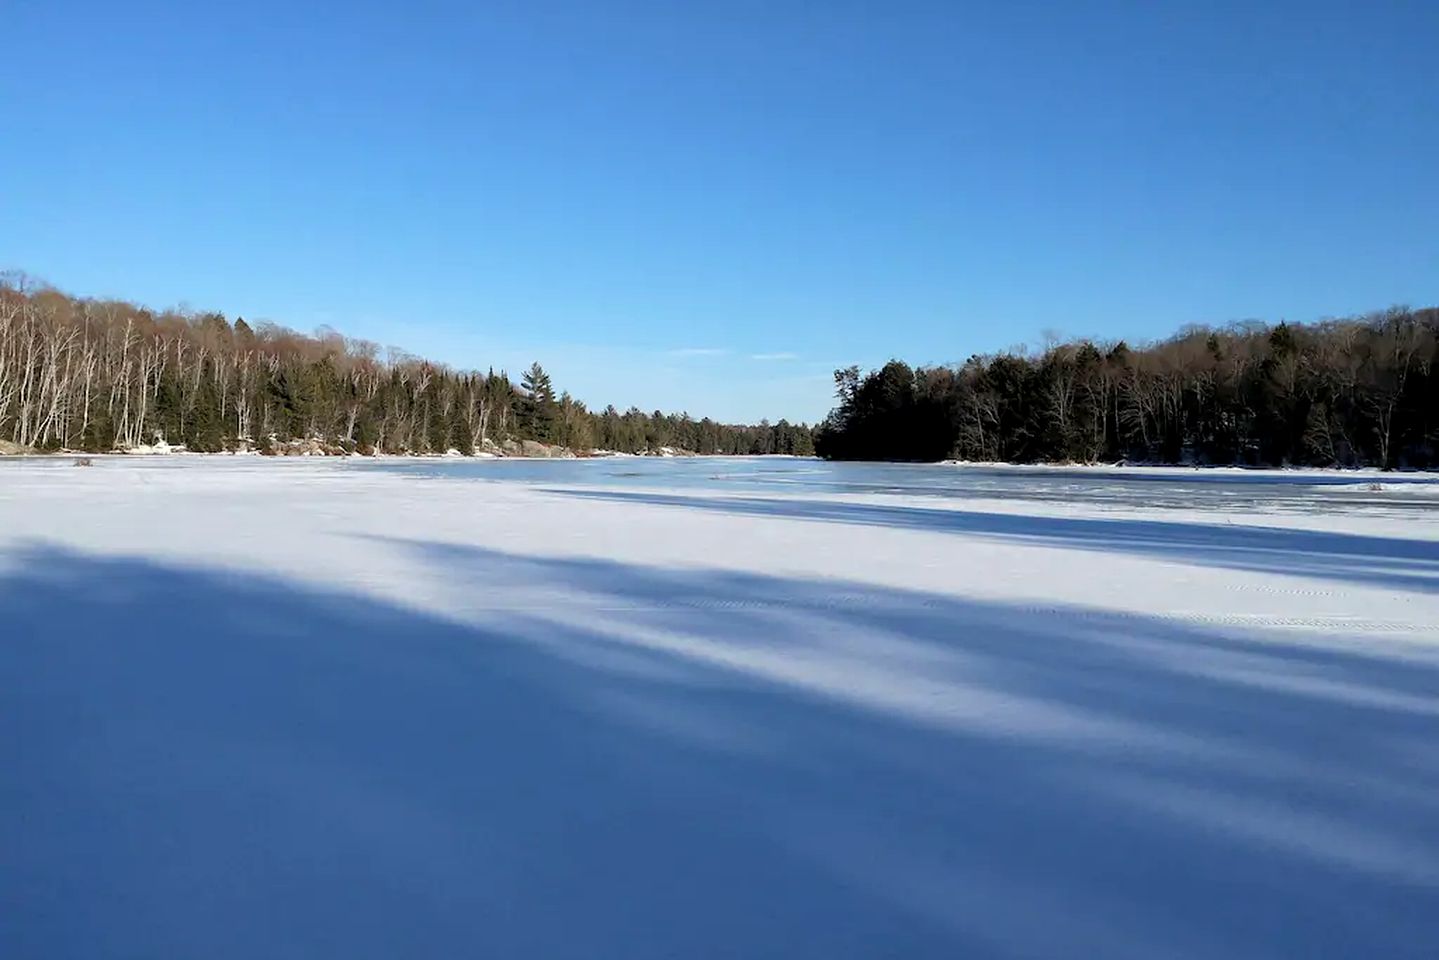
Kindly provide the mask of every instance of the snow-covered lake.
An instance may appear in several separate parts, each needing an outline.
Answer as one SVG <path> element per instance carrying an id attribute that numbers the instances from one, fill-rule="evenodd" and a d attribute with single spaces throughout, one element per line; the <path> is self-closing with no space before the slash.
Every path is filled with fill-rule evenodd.
<path id="1" fill-rule="evenodd" d="M 161 457 L 0 461 L 0 957 L 262 956 L 733 957 L 1433 957 L 1439 940 L 1439 480 L 1434 475 L 827 464 L 806 460 L 350 461 Z"/>
<path id="2" fill-rule="evenodd" d="M 1439 500 L 1439 474 L 1384 473 L 1377 471 L 1285 471 L 1277 470 L 840 463 L 785 457 L 687 458 L 632 458 L 581 460 L 383 460 L 376 467 L 412 476 L 606 487 L 655 486 L 670 490 L 715 490 L 736 493 L 911 495 L 944 498 L 1056 501 L 1068 503 L 1190 507 L 1205 506 L 1221 510 L 1288 509 L 1327 511 L 1363 503 L 1401 509 L 1412 505 L 1427 513 Z"/>

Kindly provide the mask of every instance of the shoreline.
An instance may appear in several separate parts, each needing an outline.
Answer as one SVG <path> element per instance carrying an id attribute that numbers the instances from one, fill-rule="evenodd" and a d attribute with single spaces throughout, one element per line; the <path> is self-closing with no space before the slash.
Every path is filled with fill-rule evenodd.
<path id="1" fill-rule="evenodd" d="M 283 461 L 396 462 L 455 463 L 520 461 L 525 462 L 645 460 L 790 460 L 862 467 L 905 467 L 1013 471 L 1019 473 L 1069 473 L 1090 475 L 1205 476 L 1242 475 L 1246 476 L 1335 477 L 1380 481 L 1413 478 L 1428 482 L 1439 482 L 1439 471 L 1400 468 L 1389 470 L 1371 466 L 1349 467 L 1205 465 L 1150 463 L 1027 463 L 947 460 L 919 462 L 895 461 L 826 460 L 819 457 L 788 454 L 745 454 L 653 453 L 635 454 L 611 451 L 565 456 L 539 456 L 520 454 L 403 454 L 315 453 L 263 454 L 257 451 L 199 452 L 173 449 L 164 451 L 87 453 L 78 451 L 28 451 L 21 453 L 0 453 L 0 462 L 25 461 L 102 460 L 108 461 L 221 460 L 247 459 Z"/>

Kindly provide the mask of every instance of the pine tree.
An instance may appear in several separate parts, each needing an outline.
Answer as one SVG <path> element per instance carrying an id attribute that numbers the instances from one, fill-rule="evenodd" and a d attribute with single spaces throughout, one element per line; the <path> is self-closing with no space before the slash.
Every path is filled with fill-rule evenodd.
<path id="1" fill-rule="evenodd" d="M 553 442 L 556 418 L 556 398 L 550 377 L 536 361 L 522 376 L 521 385 L 525 394 L 521 403 L 521 416 L 522 428 L 529 437 L 541 442 Z"/>
<path id="2" fill-rule="evenodd" d="M 219 398 L 212 382 L 207 379 L 202 382 L 193 411 L 187 424 L 187 434 L 184 439 L 188 449 L 200 452 L 221 452 L 224 448 L 224 428 L 221 420 Z"/>

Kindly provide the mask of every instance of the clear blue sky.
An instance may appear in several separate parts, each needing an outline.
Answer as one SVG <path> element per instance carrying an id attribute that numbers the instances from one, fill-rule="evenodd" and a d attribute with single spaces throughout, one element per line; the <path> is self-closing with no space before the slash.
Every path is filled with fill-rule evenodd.
<path id="1" fill-rule="evenodd" d="M 320 323 L 460 366 L 519 368 L 537 357 L 580 399 L 738 419 L 816 419 L 830 406 L 830 368 L 888 359 L 942 363 L 1040 337 L 1043 331 L 1144 340 L 1188 323 L 1252 318 L 1306 320 L 1439 297 L 1439 3 L 1221 2 L 592 2 L 214 3 L 5 0 L 0 84 L 0 266 L 25 269 L 71 292 L 215 309 L 309 330 Z"/>

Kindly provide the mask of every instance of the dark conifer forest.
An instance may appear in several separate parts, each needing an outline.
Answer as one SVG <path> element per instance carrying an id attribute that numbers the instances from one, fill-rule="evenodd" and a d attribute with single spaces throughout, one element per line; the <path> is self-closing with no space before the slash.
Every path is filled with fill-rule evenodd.
<path id="1" fill-rule="evenodd" d="M 1245 323 L 1220 329 L 1188 328 L 1169 340 L 1141 347 L 1083 341 L 1053 344 L 1037 354 L 1009 353 L 973 358 L 961 366 L 911 367 L 897 360 L 862 376 L 856 367 L 835 371 L 838 406 L 815 432 L 818 454 L 833 459 L 925 461 L 953 458 L 976 461 L 1043 462 L 1121 461 L 1231 465 L 1377 466 L 1387 468 L 1439 467 L 1439 309 L 1395 309 L 1365 317 L 1305 325 Z"/>
<path id="2" fill-rule="evenodd" d="M 811 430 L 804 424 L 733 425 L 662 412 L 593 410 L 556 387 L 538 362 L 515 384 L 505 372 L 461 371 L 326 329 L 309 336 L 271 324 L 252 324 L 211 312 L 152 311 L 127 302 L 76 298 L 12 273 L 0 278 L 0 437 L 27 449 L 102 451 L 131 449 L 160 441 L 203 453 L 246 448 L 266 451 L 293 439 L 317 440 L 338 452 L 409 454 L 474 453 L 491 446 L 528 440 L 579 451 L 652 452 L 667 448 L 710 454 L 812 454 Z"/>

